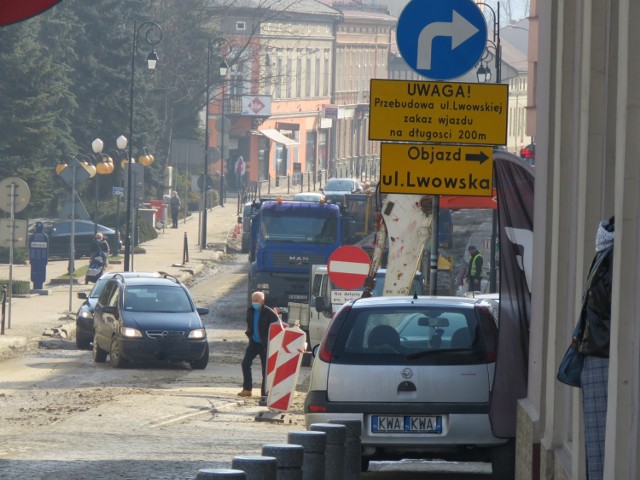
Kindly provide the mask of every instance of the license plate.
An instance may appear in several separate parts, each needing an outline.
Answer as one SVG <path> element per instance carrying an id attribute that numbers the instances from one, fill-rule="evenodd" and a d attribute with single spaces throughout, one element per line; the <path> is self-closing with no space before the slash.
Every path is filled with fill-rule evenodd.
<path id="1" fill-rule="evenodd" d="M 371 417 L 371 427 L 372 433 L 399 433 L 428 434 L 442 434 L 442 416 L 383 416 L 375 415 Z"/>

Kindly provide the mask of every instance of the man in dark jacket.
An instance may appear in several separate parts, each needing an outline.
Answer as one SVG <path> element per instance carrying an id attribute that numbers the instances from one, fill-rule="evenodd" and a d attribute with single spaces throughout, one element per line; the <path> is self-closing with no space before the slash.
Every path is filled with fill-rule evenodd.
<path id="1" fill-rule="evenodd" d="M 246 322 L 247 320 L 247 329 L 245 332 L 249 340 L 242 363 L 243 383 L 243 390 L 237 394 L 242 397 L 251 397 L 253 385 L 252 376 L 252 363 L 256 356 L 260 357 L 262 375 L 261 390 L 261 396 L 265 397 L 266 393 L 265 388 L 265 380 L 266 358 L 267 351 L 269 326 L 273 323 L 278 322 L 279 318 L 273 310 L 264 304 L 265 300 L 264 292 L 256 291 L 251 295 L 252 306 L 247 309 Z"/>

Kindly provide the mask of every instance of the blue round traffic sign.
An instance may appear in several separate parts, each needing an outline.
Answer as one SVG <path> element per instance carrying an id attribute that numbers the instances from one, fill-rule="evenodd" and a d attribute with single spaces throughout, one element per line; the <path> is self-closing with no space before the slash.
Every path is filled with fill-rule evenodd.
<path id="1" fill-rule="evenodd" d="M 399 18 L 397 28 L 397 44 L 404 61 L 417 73 L 431 79 L 440 80 L 454 79 L 466 73 L 476 65 L 482 56 L 487 40 L 487 27 L 485 18 L 478 6 L 471 0 L 412 0 L 404 9 Z"/>

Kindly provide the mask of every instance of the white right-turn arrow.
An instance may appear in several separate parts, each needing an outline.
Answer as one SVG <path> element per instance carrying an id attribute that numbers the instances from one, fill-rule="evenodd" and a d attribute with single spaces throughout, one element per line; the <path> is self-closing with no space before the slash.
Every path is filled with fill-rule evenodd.
<path id="1" fill-rule="evenodd" d="M 418 36 L 417 61 L 416 60 L 417 69 L 422 70 L 431 70 L 432 48 L 433 40 L 437 37 L 450 37 L 452 42 L 452 51 L 473 36 L 480 30 L 455 10 L 453 9 L 452 22 L 435 22 L 425 26 Z"/>

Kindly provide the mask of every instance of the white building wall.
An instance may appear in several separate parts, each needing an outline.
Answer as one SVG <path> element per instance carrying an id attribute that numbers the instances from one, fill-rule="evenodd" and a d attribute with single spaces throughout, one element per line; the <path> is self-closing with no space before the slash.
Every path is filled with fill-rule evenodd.
<path id="1" fill-rule="evenodd" d="M 640 479 L 639 459 L 640 335 L 640 259 L 637 254 L 640 241 L 640 31 L 640 3 L 633 0 L 592 0 L 583 2 L 538 2 L 539 32 L 538 39 L 536 189 L 534 224 L 534 257 L 534 282 L 532 303 L 529 386 L 528 397 L 520 403 L 518 456 L 524 459 L 538 441 L 541 447 L 539 478 L 586 478 L 580 391 L 557 383 L 555 375 L 578 315 L 585 276 L 594 253 L 595 230 L 600 219 L 616 214 L 611 348 L 605 470 L 605 479 Z M 532 461 L 528 468 L 519 466 L 517 479 L 532 478 Z M 531 439 L 524 438 L 525 432 L 533 432 Z"/>

